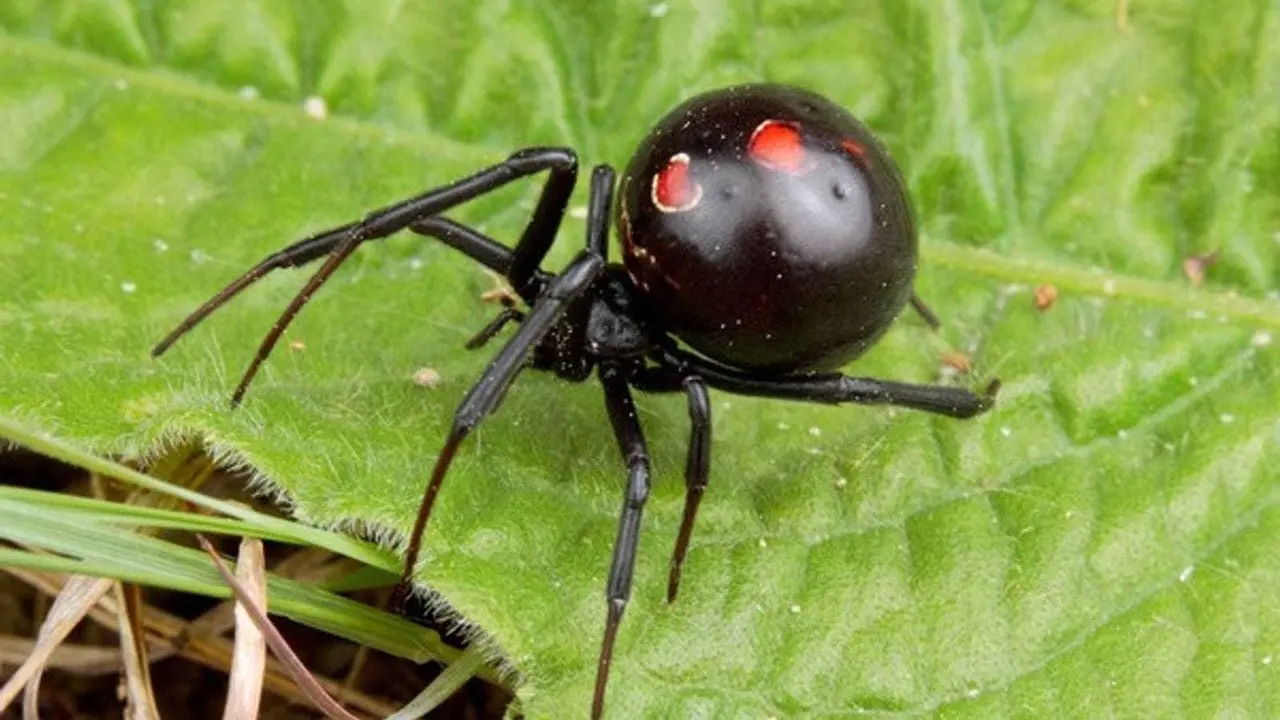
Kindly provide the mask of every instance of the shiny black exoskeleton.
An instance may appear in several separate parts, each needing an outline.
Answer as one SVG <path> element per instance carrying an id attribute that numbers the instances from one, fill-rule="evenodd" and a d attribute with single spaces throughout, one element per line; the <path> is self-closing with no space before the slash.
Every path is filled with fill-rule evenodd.
<path id="1" fill-rule="evenodd" d="M 575 382 L 597 375 L 628 475 L 607 589 L 607 619 L 598 664 L 592 716 L 601 716 L 614 640 L 630 593 L 641 516 L 650 486 L 650 461 L 630 390 L 684 393 L 691 418 L 684 514 L 671 559 L 667 598 L 674 601 L 696 514 L 710 474 L 710 388 L 747 395 L 826 403 L 893 404 L 959 418 L 972 417 L 991 408 L 999 384 L 993 380 L 983 392 L 845 376 L 833 371 L 874 344 L 909 301 L 932 326 L 937 319 L 912 292 L 918 245 L 908 196 L 896 167 L 868 130 L 846 112 L 816 94 L 780 85 L 747 85 L 696 96 L 663 118 L 642 142 L 621 181 L 620 201 L 613 207 L 614 171 L 599 164 L 591 175 L 585 249 L 556 275 L 540 268 L 557 234 L 578 173 L 577 155 L 569 148 L 530 148 L 461 180 L 392 205 L 273 253 L 190 315 L 152 350 L 157 356 L 200 321 L 268 272 L 326 258 L 265 338 L 231 400 L 235 406 L 288 324 L 310 297 L 362 243 L 406 230 L 437 239 L 504 276 L 529 308 L 509 304 L 467 344 L 480 348 L 513 321 L 519 326 L 461 402 L 421 502 L 397 595 L 401 599 L 411 580 L 426 523 L 453 457 L 470 432 L 495 409 L 522 368 L 533 367 Z M 545 171 L 548 175 L 532 217 L 514 248 L 443 216 L 444 212 L 520 178 Z M 608 264 L 610 216 L 616 214 L 624 264 Z"/>
<path id="2" fill-rule="evenodd" d="M 910 298 L 917 259 L 915 227 L 904 184 L 892 162 L 864 126 L 847 113 L 816 95 L 792 88 L 755 86 L 694 98 L 664 118 L 639 147 L 622 180 L 618 222 L 626 266 L 660 325 L 706 356 L 738 368 L 775 373 L 837 368 L 860 354 L 884 332 Z"/>

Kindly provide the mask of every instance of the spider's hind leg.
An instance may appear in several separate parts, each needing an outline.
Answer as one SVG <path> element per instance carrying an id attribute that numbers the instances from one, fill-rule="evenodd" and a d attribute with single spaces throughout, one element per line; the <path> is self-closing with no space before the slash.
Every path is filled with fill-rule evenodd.
<path id="1" fill-rule="evenodd" d="M 921 318 L 932 330 L 936 331 L 941 328 L 942 322 L 938 316 L 918 295 L 913 292 L 910 298 L 910 303 L 915 311 Z"/>
<path id="2" fill-rule="evenodd" d="M 1000 384 L 998 379 L 991 380 L 979 393 L 963 388 L 938 385 L 922 385 L 863 377 L 851 377 L 836 373 L 819 373 L 776 377 L 751 374 L 726 367 L 678 349 L 664 347 L 655 359 L 663 366 L 677 372 L 696 375 L 710 387 L 742 395 L 831 404 L 853 403 L 867 405 L 892 405 L 960 419 L 971 418 L 985 413 L 994 407 Z"/>
<path id="3" fill-rule="evenodd" d="M 642 391 L 663 393 L 682 392 L 686 395 L 690 426 L 690 435 L 685 468 L 686 496 L 681 524 L 670 560 L 667 591 L 667 603 L 674 602 L 678 594 L 683 568 L 701 501 L 709 481 L 711 461 L 711 407 L 706 383 L 695 374 L 688 373 L 675 366 L 647 367 L 630 378 L 633 385 Z"/>

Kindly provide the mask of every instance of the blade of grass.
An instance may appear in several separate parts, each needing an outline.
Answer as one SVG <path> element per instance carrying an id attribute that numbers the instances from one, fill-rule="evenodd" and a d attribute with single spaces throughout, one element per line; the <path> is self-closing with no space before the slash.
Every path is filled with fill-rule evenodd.
<path id="1" fill-rule="evenodd" d="M 179 511 L 114 502 L 72 494 L 9 486 L 0 486 L 0 503 L 15 501 L 77 515 L 87 522 L 98 522 L 134 528 L 174 529 L 237 536 L 246 536 L 294 544 L 300 543 L 293 535 L 260 528 L 243 521 Z"/>
<path id="2" fill-rule="evenodd" d="M 146 606 L 142 618 L 149 642 L 154 645 L 171 648 L 183 657 L 225 674 L 230 672 L 233 645 L 225 638 L 194 632 L 193 623 L 169 614 L 152 606 Z M 345 705 L 376 717 L 384 717 L 394 712 L 395 708 L 382 699 L 344 687 L 332 678 L 322 678 L 321 682 L 331 694 L 342 699 Z M 267 667 L 266 688 L 275 695 L 292 703 L 305 705 L 306 699 L 274 658 L 268 658 Z M 65 575 L 20 569 L 9 566 L 6 571 L 45 594 L 57 594 L 65 583 Z M 108 594 L 89 613 L 90 619 L 113 632 L 117 631 L 116 606 L 114 599 Z"/>
<path id="3" fill-rule="evenodd" d="M 324 712 L 327 717 L 339 720 L 359 720 L 335 702 L 324 690 L 292 650 L 249 593 L 229 570 L 211 543 L 202 535 L 197 534 L 197 540 L 208 555 L 219 573 L 238 601 L 237 608 L 247 612 L 277 659 L 283 663 L 293 679 L 317 708 Z"/>
<path id="4" fill-rule="evenodd" d="M 386 720 L 415 720 L 434 710 L 455 693 L 486 664 L 482 653 L 474 647 L 469 649 L 454 663 L 448 666 L 423 692 Z"/>
<path id="5" fill-rule="evenodd" d="M 230 593 L 198 551 L 104 525 L 86 524 L 45 511 L 33 512 L 16 503 L 0 506 L 0 538 L 79 557 L 86 563 L 73 570 L 216 597 L 228 597 Z M 273 576 L 268 579 L 274 609 L 280 614 L 347 639 L 420 662 L 431 658 L 451 663 L 460 653 L 444 644 L 437 634 L 403 618 L 309 586 Z M 5 561 L 11 553 L 0 552 L 0 561 Z M 46 559 L 41 567 L 53 569 Z"/>
<path id="6" fill-rule="evenodd" d="M 378 587 L 388 587 L 396 582 L 398 576 L 378 568 L 367 566 L 361 566 L 351 571 L 328 579 L 319 583 L 319 587 L 331 592 L 342 593 Z"/>
<path id="7" fill-rule="evenodd" d="M 66 463 L 142 488 L 181 499 L 193 504 L 240 520 L 256 527 L 261 532 L 271 531 L 301 544 L 313 545 L 395 573 L 400 569 L 400 562 L 394 554 L 363 541 L 264 514 L 231 502 L 216 499 L 192 490 L 167 483 L 106 459 L 88 453 L 69 443 L 29 430 L 12 419 L 0 416 L 0 437 Z"/>

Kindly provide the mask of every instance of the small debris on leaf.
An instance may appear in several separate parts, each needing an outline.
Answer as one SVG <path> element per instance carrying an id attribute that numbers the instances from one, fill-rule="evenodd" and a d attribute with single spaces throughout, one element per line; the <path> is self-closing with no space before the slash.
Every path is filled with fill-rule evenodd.
<path id="1" fill-rule="evenodd" d="M 488 303 L 497 303 L 507 307 L 516 307 L 522 300 L 501 275 L 487 270 L 486 274 L 493 280 L 493 287 L 481 293 L 481 301 Z"/>
<path id="2" fill-rule="evenodd" d="M 327 118 L 328 114 L 327 102 L 321 97 L 312 95 L 306 98 L 303 103 L 303 109 L 306 114 L 314 119 L 321 120 Z"/>
<path id="3" fill-rule="evenodd" d="M 1056 302 L 1058 295 L 1058 290 L 1053 284 L 1043 284 L 1036 287 L 1034 293 L 1034 302 L 1037 309 L 1043 311 L 1050 309 Z"/>
<path id="4" fill-rule="evenodd" d="M 434 368 L 424 367 L 417 370 L 413 376 L 413 381 L 415 385 L 427 388 L 433 388 L 437 387 L 440 381 L 440 374 Z"/>
<path id="5" fill-rule="evenodd" d="M 968 374 L 972 368 L 972 363 L 970 358 L 965 354 L 953 351 L 943 353 L 940 357 L 940 362 L 944 368 L 948 368 L 962 374 Z"/>
<path id="6" fill-rule="evenodd" d="M 290 349 L 296 351 L 301 351 L 306 349 L 306 346 L 304 342 L 295 340 L 290 342 L 289 345 Z"/>
<path id="7" fill-rule="evenodd" d="M 1206 253 L 1194 254 L 1189 256 L 1183 260 L 1183 272 L 1194 286 L 1201 286 L 1204 281 L 1206 271 L 1218 263 L 1221 257 L 1220 251 L 1214 250 Z"/>

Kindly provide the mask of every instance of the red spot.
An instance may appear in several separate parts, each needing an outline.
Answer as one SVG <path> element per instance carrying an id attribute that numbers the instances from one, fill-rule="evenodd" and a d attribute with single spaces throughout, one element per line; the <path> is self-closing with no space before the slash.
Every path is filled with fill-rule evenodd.
<path id="1" fill-rule="evenodd" d="M 866 150 L 861 144 L 853 140 L 846 139 L 841 142 L 843 149 L 858 160 L 862 160 L 865 158 Z"/>
<path id="2" fill-rule="evenodd" d="M 686 153 L 680 153 L 673 156 L 665 167 L 654 177 L 652 188 L 652 198 L 655 205 L 664 212 L 673 212 L 686 211 L 695 207 L 701 198 L 702 190 L 692 179 L 689 174 L 690 158 Z"/>
<path id="3" fill-rule="evenodd" d="M 766 120 L 756 128 L 748 144 L 748 155 L 758 163 L 774 169 L 797 174 L 805 170 L 806 152 L 799 128 L 796 124 L 778 120 Z"/>

